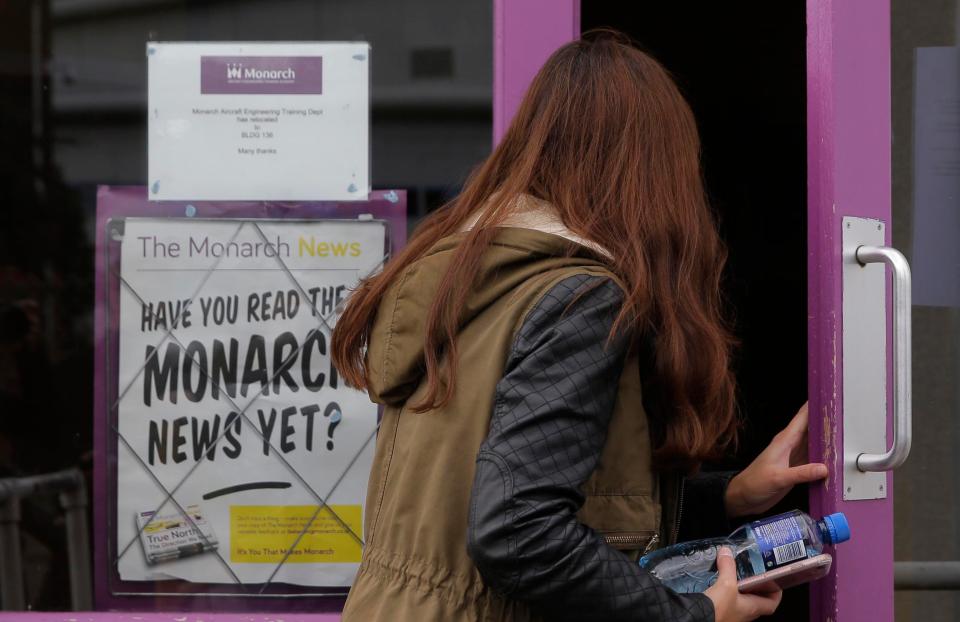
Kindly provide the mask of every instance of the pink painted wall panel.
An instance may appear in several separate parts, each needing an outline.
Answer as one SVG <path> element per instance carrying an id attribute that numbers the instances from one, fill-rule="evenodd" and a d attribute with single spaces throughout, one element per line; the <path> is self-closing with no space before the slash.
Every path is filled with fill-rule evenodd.
<path id="1" fill-rule="evenodd" d="M 498 141 L 508 126 L 532 78 L 552 52 L 565 43 L 578 37 L 580 33 L 580 0 L 494 0 L 494 142 Z"/>

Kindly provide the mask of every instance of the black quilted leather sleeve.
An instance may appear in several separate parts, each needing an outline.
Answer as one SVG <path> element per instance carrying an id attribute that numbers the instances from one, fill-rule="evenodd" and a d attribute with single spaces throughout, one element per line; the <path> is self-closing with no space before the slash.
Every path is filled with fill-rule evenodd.
<path id="1" fill-rule="evenodd" d="M 489 434 L 478 455 L 469 516 L 468 550 L 486 584 L 505 596 L 525 602 L 549 620 L 660 621 L 692 622 L 713 620 L 712 602 L 703 595 L 677 595 L 604 541 L 600 535 L 578 521 L 575 515 L 584 502 L 581 488 L 598 464 L 612 413 L 626 351 L 625 339 L 607 345 L 607 337 L 622 301 L 622 292 L 614 282 L 602 276 L 576 275 L 557 283 L 526 316 L 510 355 L 503 378 L 498 383 Z"/>

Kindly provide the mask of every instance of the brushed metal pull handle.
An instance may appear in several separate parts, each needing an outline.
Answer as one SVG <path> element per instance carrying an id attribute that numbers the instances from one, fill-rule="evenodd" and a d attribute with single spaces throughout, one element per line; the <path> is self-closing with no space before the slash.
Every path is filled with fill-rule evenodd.
<path id="1" fill-rule="evenodd" d="M 903 464 L 910 452 L 912 440 L 912 408 L 911 403 L 912 383 L 911 290 L 911 270 L 908 262 L 902 253 L 892 247 L 863 245 L 856 249 L 855 257 L 860 264 L 883 263 L 890 267 L 893 275 L 893 300 L 894 412 L 894 437 L 891 447 L 881 454 L 861 453 L 855 458 L 858 470 L 875 472 L 892 470 Z"/>

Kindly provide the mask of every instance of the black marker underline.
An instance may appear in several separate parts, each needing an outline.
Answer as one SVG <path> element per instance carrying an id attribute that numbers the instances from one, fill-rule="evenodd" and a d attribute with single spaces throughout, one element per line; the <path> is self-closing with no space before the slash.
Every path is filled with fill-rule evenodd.
<path id="1" fill-rule="evenodd" d="M 227 495 L 239 492 L 262 489 L 286 489 L 292 486 L 291 482 L 273 481 L 266 481 L 262 482 L 253 482 L 231 486 L 208 492 L 202 496 L 202 500 L 208 500 Z"/>

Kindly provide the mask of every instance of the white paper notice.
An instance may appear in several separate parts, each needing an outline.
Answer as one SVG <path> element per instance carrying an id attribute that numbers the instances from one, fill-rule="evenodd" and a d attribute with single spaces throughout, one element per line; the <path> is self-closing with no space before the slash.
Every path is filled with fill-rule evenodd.
<path id="1" fill-rule="evenodd" d="M 349 586 L 360 561 L 363 513 L 378 411 L 365 394 L 343 385 L 330 361 L 329 325 L 334 325 L 335 307 L 361 277 L 377 269 L 384 255 L 385 227 L 380 221 L 216 221 L 127 219 L 122 247 L 119 349 L 117 528 L 120 576 L 124 580 L 184 579 L 191 582 L 261 584 L 269 582 L 313 586 Z"/>
<path id="2" fill-rule="evenodd" d="M 148 183 L 150 200 L 363 200 L 369 194 L 369 77 L 370 49 L 367 43 L 157 43 L 147 43 L 148 69 Z"/>

